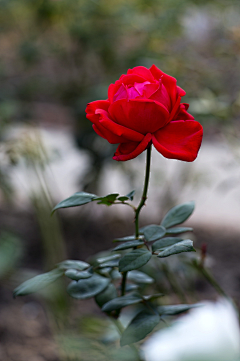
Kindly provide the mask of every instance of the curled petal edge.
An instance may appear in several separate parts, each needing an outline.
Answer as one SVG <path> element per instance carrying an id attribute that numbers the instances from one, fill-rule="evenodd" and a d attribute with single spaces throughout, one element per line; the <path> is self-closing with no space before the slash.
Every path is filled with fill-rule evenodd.
<path id="1" fill-rule="evenodd" d="M 135 158 L 145 150 L 148 146 L 151 141 L 152 137 L 153 136 L 149 133 L 147 134 L 146 134 L 144 138 L 140 143 L 136 143 L 136 147 L 128 154 L 122 154 L 121 151 L 121 144 L 120 144 L 115 153 L 113 159 L 117 161 L 127 161 Z M 128 144 L 131 146 L 134 144 Z"/>

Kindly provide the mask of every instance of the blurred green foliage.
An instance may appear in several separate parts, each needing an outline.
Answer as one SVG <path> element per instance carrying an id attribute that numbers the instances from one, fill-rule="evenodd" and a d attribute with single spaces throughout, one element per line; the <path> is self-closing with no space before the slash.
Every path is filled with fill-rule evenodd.
<path id="1" fill-rule="evenodd" d="M 180 85 L 187 90 L 188 97 L 206 99 L 212 104 L 195 104 L 193 109 L 203 117 L 214 117 L 217 121 L 239 113 L 239 100 L 240 62 L 239 58 L 240 36 L 240 1 L 190 0 L 115 0 L 111 2 L 102 0 L 0 0 L 0 35 L 1 53 L 0 66 L 1 86 L 0 95 L 1 105 L 0 113 L 2 118 L 19 118 L 26 119 L 26 115 L 31 116 L 31 102 L 36 101 L 59 102 L 72 107 L 76 118 L 80 121 L 81 130 L 90 124 L 84 123 L 86 102 L 101 98 L 106 98 L 108 84 L 116 79 L 129 68 L 138 65 L 149 66 L 154 63 L 177 78 Z M 237 105 L 238 111 L 231 104 Z"/>
<path id="2" fill-rule="evenodd" d="M 85 177 L 85 190 L 92 191 L 96 187 L 97 177 L 105 161 L 111 158 L 114 148 L 94 135 L 90 123 L 85 116 L 86 104 L 90 101 L 107 98 L 107 86 L 130 68 L 139 65 L 150 66 L 154 63 L 164 71 L 176 77 L 180 86 L 186 90 L 187 95 L 183 100 L 190 103 L 190 111 L 204 126 L 205 134 L 215 134 L 229 126 L 234 126 L 235 134 L 240 133 L 238 122 L 240 111 L 240 4 L 238 0 L 114 0 L 110 2 L 106 0 L 0 0 L 0 116 L 1 124 L 13 121 L 36 121 L 36 104 L 44 108 L 48 103 L 65 107 L 75 122 L 75 137 L 78 145 L 91 155 L 92 163 Z M 57 125 L 55 120 L 50 119 L 51 122 Z"/>

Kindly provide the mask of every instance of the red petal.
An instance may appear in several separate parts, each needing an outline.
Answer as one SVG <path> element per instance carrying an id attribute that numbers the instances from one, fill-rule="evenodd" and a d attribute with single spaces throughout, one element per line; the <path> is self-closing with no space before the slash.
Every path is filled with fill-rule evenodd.
<path id="1" fill-rule="evenodd" d="M 120 79 L 115 82 L 114 84 L 110 84 L 109 88 L 108 89 L 108 98 L 111 104 L 113 102 L 114 96 L 122 85 L 121 84 L 134 86 L 135 81 L 140 83 L 145 81 L 145 79 L 140 76 L 136 75 L 127 75 L 123 74 L 120 78 Z"/>
<path id="2" fill-rule="evenodd" d="M 121 143 L 129 141 L 123 137 L 118 136 L 114 134 L 110 131 L 105 128 L 100 124 L 93 124 L 93 128 L 96 133 L 100 136 L 105 139 L 111 144 L 116 144 Z"/>
<path id="3" fill-rule="evenodd" d="M 98 100 L 87 104 L 87 106 L 85 112 L 88 114 L 95 114 L 95 110 L 100 108 L 101 109 L 108 110 L 110 103 L 108 100 Z"/>
<path id="4" fill-rule="evenodd" d="M 124 100 L 120 100 L 113 103 L 109 108 L 109 113 L 111 117 L 115 122 L 142 134 L 153 133 L 165 125 L 168 121 L 169 117 L 169 113 L 167 109 L 161 104 L 157 102 L 151 100 L 145 99 L 133 99 L 128 101 Z"/>
<path id="5" fill-rule="evenodd" d="M 171 101 L 167 91 L 165 87 L 162 83 L 163 82 L 159 82 L 159 88 L 156 92 L 151 95 L 150 99 L 155 100 L 162 104 L 170 111 L 171 105 Z"/>
<path id="6" fill-rule="evenodd" d="M 124 143 L 120 144 L 115 153 L 113 159 L 119 161 L 126 161 L 135 158 L 145 150 L 151 141 L 152 136 L 149 132 L 140 143 L 136 142 L 132 142 Z"/>
<path id="7" fill-rule="evenodd" d="M 134 74 L 138 75 L 151 82 L 154 82 L 155 80 L 150 70 L 143 66 L 138 66 L 131 69 L 129 69 L 127 73 L 128 74 Z"/>
<path id="8" fill-rule="evenodd" d="M 122 137 L 128 140 L 138 142 L 142 141 L 144 137 L 142 134 L 134 130 L 128 128 L 124 126 L 118 124 L 111 120 L 108 115 L 108 112 L 104 111 L 105 110 L 98 109 L 96 111 L 99 116 L 99 119 L 98 123 L 94 123 L 98 126 L 98 124 L 102 125 L 103 127 L 112 133 L 120 137 Z"/>
<path id="9" fill-rule="evenodd" d="M 181 103 L 183 104 L 180 104 L 179 110 L 177 114 L 174 116 L 173 120 L 194 120 L 194 118 L 191 114 L 187 112 L 188 107 L 189 109 L 189 104 L 185 103 Z"/>
<path id="10" fill-rule="evenodd" d="M 192 120 L 180 121 L 174 121 L 168 124 L 163 128 L 157 131 L 152 137 L 152 142 L 155 147 L 164 157 L 172 159 L 176 159 L 190 162 L 196 159 L 202 141 L 203 131 L 201 124 L 196 121 Z"/>
<path id="11" fill-rule="evenodd" d="M 180 106 L 181 97 L 179 95 L 177 100 L 178 101 L 176 101 L 174 106 L 170 114 L 169 121 L 170 122 L 173 118 L 174 120 L 175 115 L 179 112 Z"/>
<path id="12" fill-rule="evenodd" d="M 88 119 L 93 123 L 98 123 L 99 119 L 99 115 L 95 114 L 96 110 L 96 109 L 100 108 L 104 110 L 107 110 L 110 104 L 108 100 L 97 100 L 99 101 L 94 101 L 88 104 L 85 111 L 86 111 L 87 115 L 86 113 L 87 120 Z"/>
<path id="13" fill-rule="evenodd" d="M 178 95 L 182 96 L 181 97 L 186 95 L 186 93 L 181 87 L 177 86 Z"/>
<path id="14" fill-rule="evenodd" d="M 155 78 L 155 79 L 159 80 L 161 79 L 163 83 L 166 88 L 171 100 L 171 103 L 172 107 L 173 107 L 177 99 L 177 88 L 176 84 L 177 82 L 175 78 L 166 74 L 154 65 L 151 65 L 153 66 L 149 69 Z"/>

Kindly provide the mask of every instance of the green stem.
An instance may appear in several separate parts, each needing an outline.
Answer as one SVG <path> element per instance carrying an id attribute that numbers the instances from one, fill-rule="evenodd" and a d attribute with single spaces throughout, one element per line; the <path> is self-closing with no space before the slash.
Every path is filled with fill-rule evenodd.
<path id="1" fill-rule="evenodd" d="M 150 174 L 151 152 L 152 144 L 147 148 L 146 165 L 145 179 L 144 186 L 142 196 L 139 204 L 137 208 L 133 209 L 135 210 L 135 237 L 138 238 L 139 236 L 139 215 L 142 208 L 145 204 L 147 198 L 147 194 L 149 182 Z M 121 293 L 121 297 L 125 295 L 125 289 L 127 276 L 127 272 L 123 272 L 122 275 Z"/>
<path id="2" fill-rule="evenodd" d="M 151 146 L 150 144 L 149 148 L 147 148 L 146 167 L 145 178 L 144 187 L 141 199 L 139 204 L 136 210 L 135 211 L 135 235 L 137 239 L 139 236 L 139 215 L 142 208 L 145 204 L 147 197 L 148 186 L 149 182 L 150 174 L 151 153 L 152 144 Z"/>
<path id="3" fill-rule="evenodd" d="M 200 272 L 212 286 L 219 294 L 227 298 L 229 298 L 228 297 L 224 291 L 217 282 L 214 278 L 206 268 L 200 266 L 198 268 Z"/>

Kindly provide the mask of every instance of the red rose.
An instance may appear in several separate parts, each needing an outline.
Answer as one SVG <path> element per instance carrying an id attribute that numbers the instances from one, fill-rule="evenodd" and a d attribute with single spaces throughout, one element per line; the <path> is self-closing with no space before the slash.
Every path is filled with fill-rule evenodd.
<path id="1" fill-rule="evenodd" d="M 106 139 L 109 143 L 116 144 L 120 143 L 114 155 L 113 159 L 120 161 L 124 161 L 132 159 L 136 157 L 146 149 L 151 142 L 160 153 L 166 158 L 177 159 L 190 162 L 196 159 L 202 140 L 203 130 L 201 125 L 187 111 L 189 105 L 185 103 L 181 103 L 181 97 L 185 95 L 185 91 L 176 85 L 176 79 L 164 73 L 154 65 L 150 69 L 140 66 L 128 70 L 127 75 L 122 75 L 119 80 L 109 86 L 108 93 L 108 100 L 103 100 L 95 101 L 88 104 L 86 109 L 87 117 L 93 124 L 93 128 L 97 134 Z"/>

